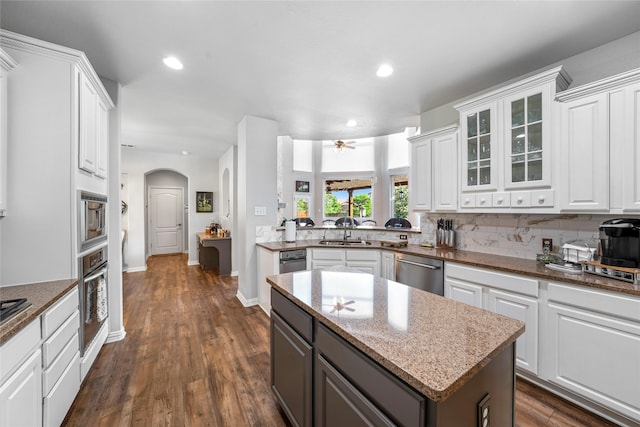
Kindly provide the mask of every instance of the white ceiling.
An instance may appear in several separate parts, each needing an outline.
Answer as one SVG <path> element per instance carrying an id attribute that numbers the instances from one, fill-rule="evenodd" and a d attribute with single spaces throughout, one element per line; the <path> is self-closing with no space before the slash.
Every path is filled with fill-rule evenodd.
<path id="1" fill-rule="evenodd" d="M 640 1 L 349 1 L 255 1 L 1 1 L 0 8 L 1 26 L 5 29 L 84 51 L 100 76 L 122 83 L 122 143 L 135 145 L 135 149 L 177 153 L 186 150 L 198 155 L 216 158 L 236 142 L 236 126 L 245 114 L 277 120 L 280 134 L 300 139 L 343 139 L 391 134 L 419 124 L 420 113 L 640 30 Z M 179 57 L 186 67 L 180 72 L 167 69 L 161 59 L 170 54 Z M 374 73 L 382 62 L 389 62 L 396 70 L 390 78 L 380 79 Z M 360 125 L 352 129 L 345 126 L 347 119 L 356 119 Z"/>

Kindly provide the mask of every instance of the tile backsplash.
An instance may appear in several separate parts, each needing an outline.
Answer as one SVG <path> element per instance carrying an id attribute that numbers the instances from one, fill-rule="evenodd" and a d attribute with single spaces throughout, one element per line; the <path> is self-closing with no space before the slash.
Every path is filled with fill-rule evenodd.
<path id="1" fill-rule="evenodd" d="M 367 240 L 399 239 L 399 234 L 408 234 L 409 243 L 416 244 L 427 242 L 435 243 L 435 232 L 438 218 L 452 219 L 456 233 L 456 249 L 529 259 L 535 259 L 537 253 L 542 253 L 542 238 L 552 238 L 555 253 L 563 243 L 574 240 L 583 240 L 597 246 L 599 233 L 598 228 L 603 221 L 613 218 L 629 216 L 562 214 L 552 215 L 530 214 L 484 214 L 462 213 L 440 214 L 420 213 L 421 233 L 361 229 L 351 230 L 351 238 L 361 238 Z M 343 230 L 298 229 L 296 240 L 334 239 L 343 237 Z M 256 227 L 256 243 L 284 241 L 283 227 L 267 226 Z"/>
<path id="2" fill-rule="evenodd" d="M 597 246 L 599 234 L 598 227 L 603 221 L 621 216 L 564 214 L 551 215 L 531 214 L 435 214 L 422 213 L 421 218 L 422 238 L 426 241 L 435 241 L 435 231 L 438 218 L 445 218 L 453 220 L 456 233 L 457 249 L 530 259 L 535 259 L 537 253 L 542 253 L 542 238 L 552 238 L 554 247 L 552 251 L 556 252 L 563 243 L 574 240 L 583 240 Z"/>

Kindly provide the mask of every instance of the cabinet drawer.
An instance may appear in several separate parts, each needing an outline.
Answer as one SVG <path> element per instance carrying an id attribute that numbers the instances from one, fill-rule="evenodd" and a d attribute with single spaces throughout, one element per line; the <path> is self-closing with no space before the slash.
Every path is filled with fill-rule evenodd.
<path id="1" fill-rule="evenodd" d="M 549 301 L 558 301 L 569 305 L 573 305 L 578 307 L 612 315 L 618 317 L 628 318 L 636 322 L 640 322 L 640 298 L 618 293 L 613 293 L 592 288 L 580 287 L 564 284 L 550 282 L 548 286 L 548 297 Z"/>
<path id="2" fill-rule="evenodd" d="M 313 249 L 312 256 L 312 260 L 326 260 L 345 261 L 345 251 L 342 249 Z"/>
<path id="3" fill-rule="evenodd" d="M 60 353 L 58 357 L 53 361 L 49 367 L 44 370 L 43 375 L 43 396 L 47 396 L 51 390 L 63 373 L 69 364 L 79 352 L 79 336 L 77 332 L 69 341 Z"/>
<path id="4" fill-rule="evenodd" d="M 64 418 L 79 391 L 80 383 L 79 352 L 67 367 L 60 379 L 48 395 L 43 398 L 43 425 L 48 426 L 54 426 L 61 425 Z"/>
<path id="5" fill-rule="evenodd" d="M 537 190 L 531 192 L 531 207 L 554 207 L 554 190 Z"/>
<path id="6" fill-rule="evenodd" d="M 398 424 L 406 426 L 425 426 L 427 399 L 411 389 L 394 377 L 382 367 L 370 360 L 360 352 L 323 325 L 318 323 L 316 335 L 316 347 L 319 354 L 328 361 L 362 393 L 366 394 L 368 398 Z"/>
<path id="7" fill-rule="evenodd" d="M 26 359 L 40 344 L 40 322 L 37 318 L 29 324 L 21 331 L 0 347 L 0 383 L 18 367 L 22 361 Z"/>
<path id="8" fill-rule="evenodd" d="M 527 191 L 517 191 L 511 193 L 511 207 L 531 207 L 531 193 Z"/>
<path id="9" fill-rule="evenodd" d="M 473 208 L 476 206 L 475 199 L 475 195 L 471 194 L 462 194 L 460 198 L 460 207 L 463 208 Z"/>
<path id="10" fill-rule="evenodd" d="M 492 206 L 492 196 L 493 195 L 484 193 L 482 194 L 476 194 L 475 199 L 475 207 L 478 208 L 488 208 Z"/>
<path id="11" fill-rule="evenodd" d="M 272 288 L 271 291 L 271 301 L 272 309 L 276 312 L 298 333 L 309 342 L 313 342 L 313 322 L 312 317 L 286 298 L 280 293 Z"/>
<path id="12" fill-rule="evenodd" d="M 73 312 L 78 310 L 79 305 L 78 288 L 76 287 L 42 315 L 42 330 L 43 338 L 47 338 L 61 325 L 69 318 Z"/>
<path id="13" fill-rule="evenodd" d="M 79 313 L 77 310 L 51 337 L 44 342 L 42 346 L 43 358 L 43 365 L 46 369 L 60 353 L 64 349 L 66 345 L 74 335 L 77 336 L 79 328 Z M 77 343 L 78 347 L 79 349 L 79 343 Z"/>
<path id="14" fill-rule="evenodd" d="M 503 192 L 499 192 L 501 193 L 494 193 L 492 196 L 492 206 L 500 208 L 501 207 L 510 207 L 511 203 L 511 196 L 509 193 Z"/>
<path id="15" fill-rule="evenodd" d="M 451 263 L 445 263 L 445 275 L 446 279 L 453 278 L 494 288 L 506 290 L 534 297 L 538 297 L 539 293 L 539 284 L 537 280 L 515 275 L 505 273 L 501 273 L 490 270 L 479 268 L 473 268 Z"/>
<path id="16" fill-rule="evenodd" d="M 370 250 L 367 249 L 363 250 L 346 250 L 346 261 L 379 261 L 379 251 L 375 250 Z"/>

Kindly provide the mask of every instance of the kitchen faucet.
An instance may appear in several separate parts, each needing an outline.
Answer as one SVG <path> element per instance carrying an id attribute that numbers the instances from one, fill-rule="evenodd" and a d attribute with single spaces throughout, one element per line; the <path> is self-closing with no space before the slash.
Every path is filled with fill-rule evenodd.
<path id="1" fill-rule="evenodd" d="M 343 240 L 346 242 L 348 238 L 352 237 L 351 236 L 351 232 L 349 232 L 348 236 L 347 234 L 347 228 L 345 225 L 344 230 L 344 235 Z"/>

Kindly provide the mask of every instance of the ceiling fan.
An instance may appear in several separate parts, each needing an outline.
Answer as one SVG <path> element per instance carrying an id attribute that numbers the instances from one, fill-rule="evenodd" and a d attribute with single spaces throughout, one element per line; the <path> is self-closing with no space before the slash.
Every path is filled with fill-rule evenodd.
<path id="1" fill-rule="evenodd" d="M 347 141 L 347 142 L 340 140 L 339 140 L 335 142 L 335 149 L 340 151 L 344 151 L 345 148 L 351 149 L 355 149 L 356 147 L 350 145 L 356 143 L 356 141 Z"/>

